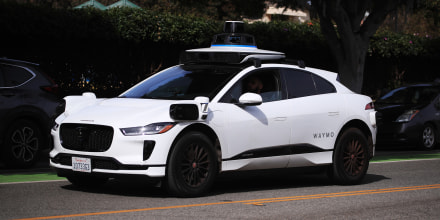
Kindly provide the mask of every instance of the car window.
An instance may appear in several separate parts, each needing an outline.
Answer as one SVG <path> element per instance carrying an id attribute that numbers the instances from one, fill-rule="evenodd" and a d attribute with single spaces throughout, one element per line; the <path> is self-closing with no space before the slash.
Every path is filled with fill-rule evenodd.
<path id="1" fill-rule="evenodd" d="M 285 80 L 288 93 L 288 98 L 296 98 L 309 96 L 321 94 L 332 93 L 336 92 L 335 87 L 331 83 L 319 76 L 315 74 L 305 71 L 284 68 L 282 71 L 283 76 Z"/>
<path id="2" fill-rule="evenodd" d="M 16 66 L 4 64 L 3 63 L 0 67 L 3 75 L 3 87 L 15 87 L 21 85 L 25 83 L 34 77 L 34 74 L 33 74 L 24 68 Z"/>
<path id="3" fill-rule="evenodd" d="M 312 73 L 311 75 L 313 80 L 314 81 L 316 86 L 317 92 L 319 94 L 335 93 L 336 92 L 336 88 L 329 82 L 323 78 L 319 76 Z"/>
<path id="4" fill-rule="evenodd" d="M 212 66 L 195 65 L 193 66 L 178 66 L 170 68 L 147 80 L 137 85 L 120 96 L 122 98 L 136 98 L 159 99 L 182 100 L 191 100 L 198 96 L 204 96 L 211 99 L 233 76 L 241 70 L 240 68 L 235 68 L 223 66 Z"/>
<path id="5" fill-rule="evenodd" d="M 431 102 L 434 98 L 440 94 L 439 90 L 437 88 L 433 87 L 427 87 L 423 88 L 422 86 L 422 89 L 418 92 L 417 96 L 418 94 L 417 101 L 416 99 L 417 104 L 426 104 Z"/>
<path id="6" fill-rule="evenodd" d="M 390 92 L 382 97 L 378 101 L 379 103 L 394 104 L 426 104 L 430 102 L 439 94 L 439 90 L 437 88 L 429 86 L 418 86 L 413 87 L 405 87 L 399 88 Z"/>
<path id="7" fill-rule="evenodd" d="M 281 100 L 286 98 L 286 94 L 285 90 L 281 88 L 281 81 L 278 69 L 270 68 L 268 69 L 261 69 L 253 71 L 249 73 L 233 85 L 229 91 L 220 99 L 220 102 L 227 103 L 238 103 L 239 97 L 243 94 L 249 92 L 260 94 L 262 96 L 263 102 L 269 102 Z"/>

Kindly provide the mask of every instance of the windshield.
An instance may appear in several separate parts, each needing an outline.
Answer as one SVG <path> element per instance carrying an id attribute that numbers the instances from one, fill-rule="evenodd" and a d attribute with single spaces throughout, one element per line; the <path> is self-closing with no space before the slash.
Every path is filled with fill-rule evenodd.
<path id="1" fill-rule="evenodd" d="M 241 70 L 241 68 L 224 66 L 190 65 L 191 66 L 186 65 L 184 66 L 176 66 L 163 71 L 128 90 L 119 97 L 124 98 L 136 98 L 157 99 L 180 100 L 191 100 L 198 96 L 204 96 L 212 99 L 221 88 L 236 74 Z"/>
<path id="2" fill-rule="evenodd" d="M 400 88 L 392 91 L 382 97 L 378 101 L 378 103 L 389 104 L 427 104 L 435 98 L 439 94 L 439 90 L 434 87 L 425 86 L 416 87 Z"/>

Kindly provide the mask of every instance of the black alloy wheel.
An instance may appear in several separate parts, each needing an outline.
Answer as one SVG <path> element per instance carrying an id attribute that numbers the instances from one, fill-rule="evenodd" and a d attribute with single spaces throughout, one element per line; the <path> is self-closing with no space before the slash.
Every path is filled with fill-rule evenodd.
<path id="1" fill-rule="evenodd" d="M 345 185 L 356 184 L 362 181 L 366 174 L 369 164 L 369 159 L 370 159 L 367 139 L 363 133 L 359 129 L 355 128 L 347 128 L 338 140 L 335 149 L 333 159 L 333 164 L 331 168 L 330 173 L 333 178 L 337 183 Z"/>
<path id="2" fill-rule="evenodd" d="M 218 169 L 218 164 L 216 160 L 216 153 L 212 143 L 204 134 L 197 132 L 189 132 L 179 139 L 171 153 L 169 160 L 169 164 L 167 168 L 167 175 L 166 179 L 169 192 L 172 194 L 183 197 L 190 197 L 199 196 L 207 192 L 214 182 Z"/>

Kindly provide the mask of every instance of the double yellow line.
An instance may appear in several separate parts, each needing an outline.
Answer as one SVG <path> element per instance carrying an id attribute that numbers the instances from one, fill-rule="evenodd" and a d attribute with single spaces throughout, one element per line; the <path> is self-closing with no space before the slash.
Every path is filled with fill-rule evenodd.
<path id="1" fill-rule="evenodd" d="M 388 193 L 396 192 L 409 191 L 417 190 L 432 189 L 440 188 L 440 184 L 434 184 L 432 185 L 426 185 L 406 187 L 389 188 L 383 189 L 377 189 L 357 191 L 344 192 L 336 193 L 320 194 L 300 196 L 273 198 L 266 199 L 252 200 L 248 202 L 242 202 L 243 204 L 256 205 L 263 205 L 269 203 L 284 202 L 302 200 L 314 199 L 327 198 L 341 197 L 361 195 Z"/>
<path id="2" fill-rule="evenodd" d="M 270 198 L 249 200 L 235 201 L 227 201 L 211 203 L 193 204 L 173 206 L 147 208 L 139 209 L 121 210 L 104 212 L 88 213 L 84 213 L 68 215 L 48 216 L 44 217 L 26 218 L 20 220 L 39 220 L 48 219 L 65 218 L 80 217 L 102 215 L 116 214 L 134 212 L 161 210 L 184 208 L 195 207 L 218 205 L 233 204 L 237 204 L 239 203 L 249 205 L 254 205 L 261 206 L 268 203 L 284 202 L 302 200 L 329 198 L 352 196 L 363 195 L 368 195 L 386 193 L 409 191 L 420 190 L 432 189 L 436 189 L 440 188 L 440 184 L 433 184 L 431 185 L 425 185 L 405 187 L 378 189 L 355 191 L 344 192 L 334 193 L 320 194 L 297 196 L 284 197 Z"/>

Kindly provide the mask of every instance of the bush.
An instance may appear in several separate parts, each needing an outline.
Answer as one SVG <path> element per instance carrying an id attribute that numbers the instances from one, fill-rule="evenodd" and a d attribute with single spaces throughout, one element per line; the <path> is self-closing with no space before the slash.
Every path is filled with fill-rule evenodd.
<path id="1" fill-rule="evenodd" d="M 61 86 L 66 94 L 75 94 L 90 90 L 96 92 L 98 96 L 114 96 L 141 80 L 162 69 L 178 63 L 180 51 L 191 48 L 208 47 L 213 35 L 221 32 L 224 22 L 192 16 L 181 16 L 147 10 L 127 8 L 114 8 L 105 12 L 90 8 L 78 10 L 45 8 L 22 4 L 0 2 L 0 24 L 2 31 L 0 38 L 0 56 L 31 61 L 40 63 Z M 365 72 L 367 89 L 372 91 L 376 87 L 396 85 L 406 80 L 420 80 L 420 69 L 429 74 L 425 74 L 423 80 L 431 80 L 439 72 L 438 68 L 440 46 L 438 39 L 430 39 L 418 36 L 399 34 L 391 32 L 379 32 L 372 38 Z M 285 52 L 289 58 L 304 60 L 307 66 L 337 71 L 336 66 L 325 40 L 320 31 L 319 22 L 314 21 L 303 24 L 279 21 L 268 23 L 258 22 L 246 25 L 247 33 L 255 35 L 258 48 Z M 402 75 L 399 82 L 395 83 L 396 73 Z M 386 85 L 377 83 L 382 81 L 393 82 Z M 388 77 L 384 80 L 384 73 Z"/>

